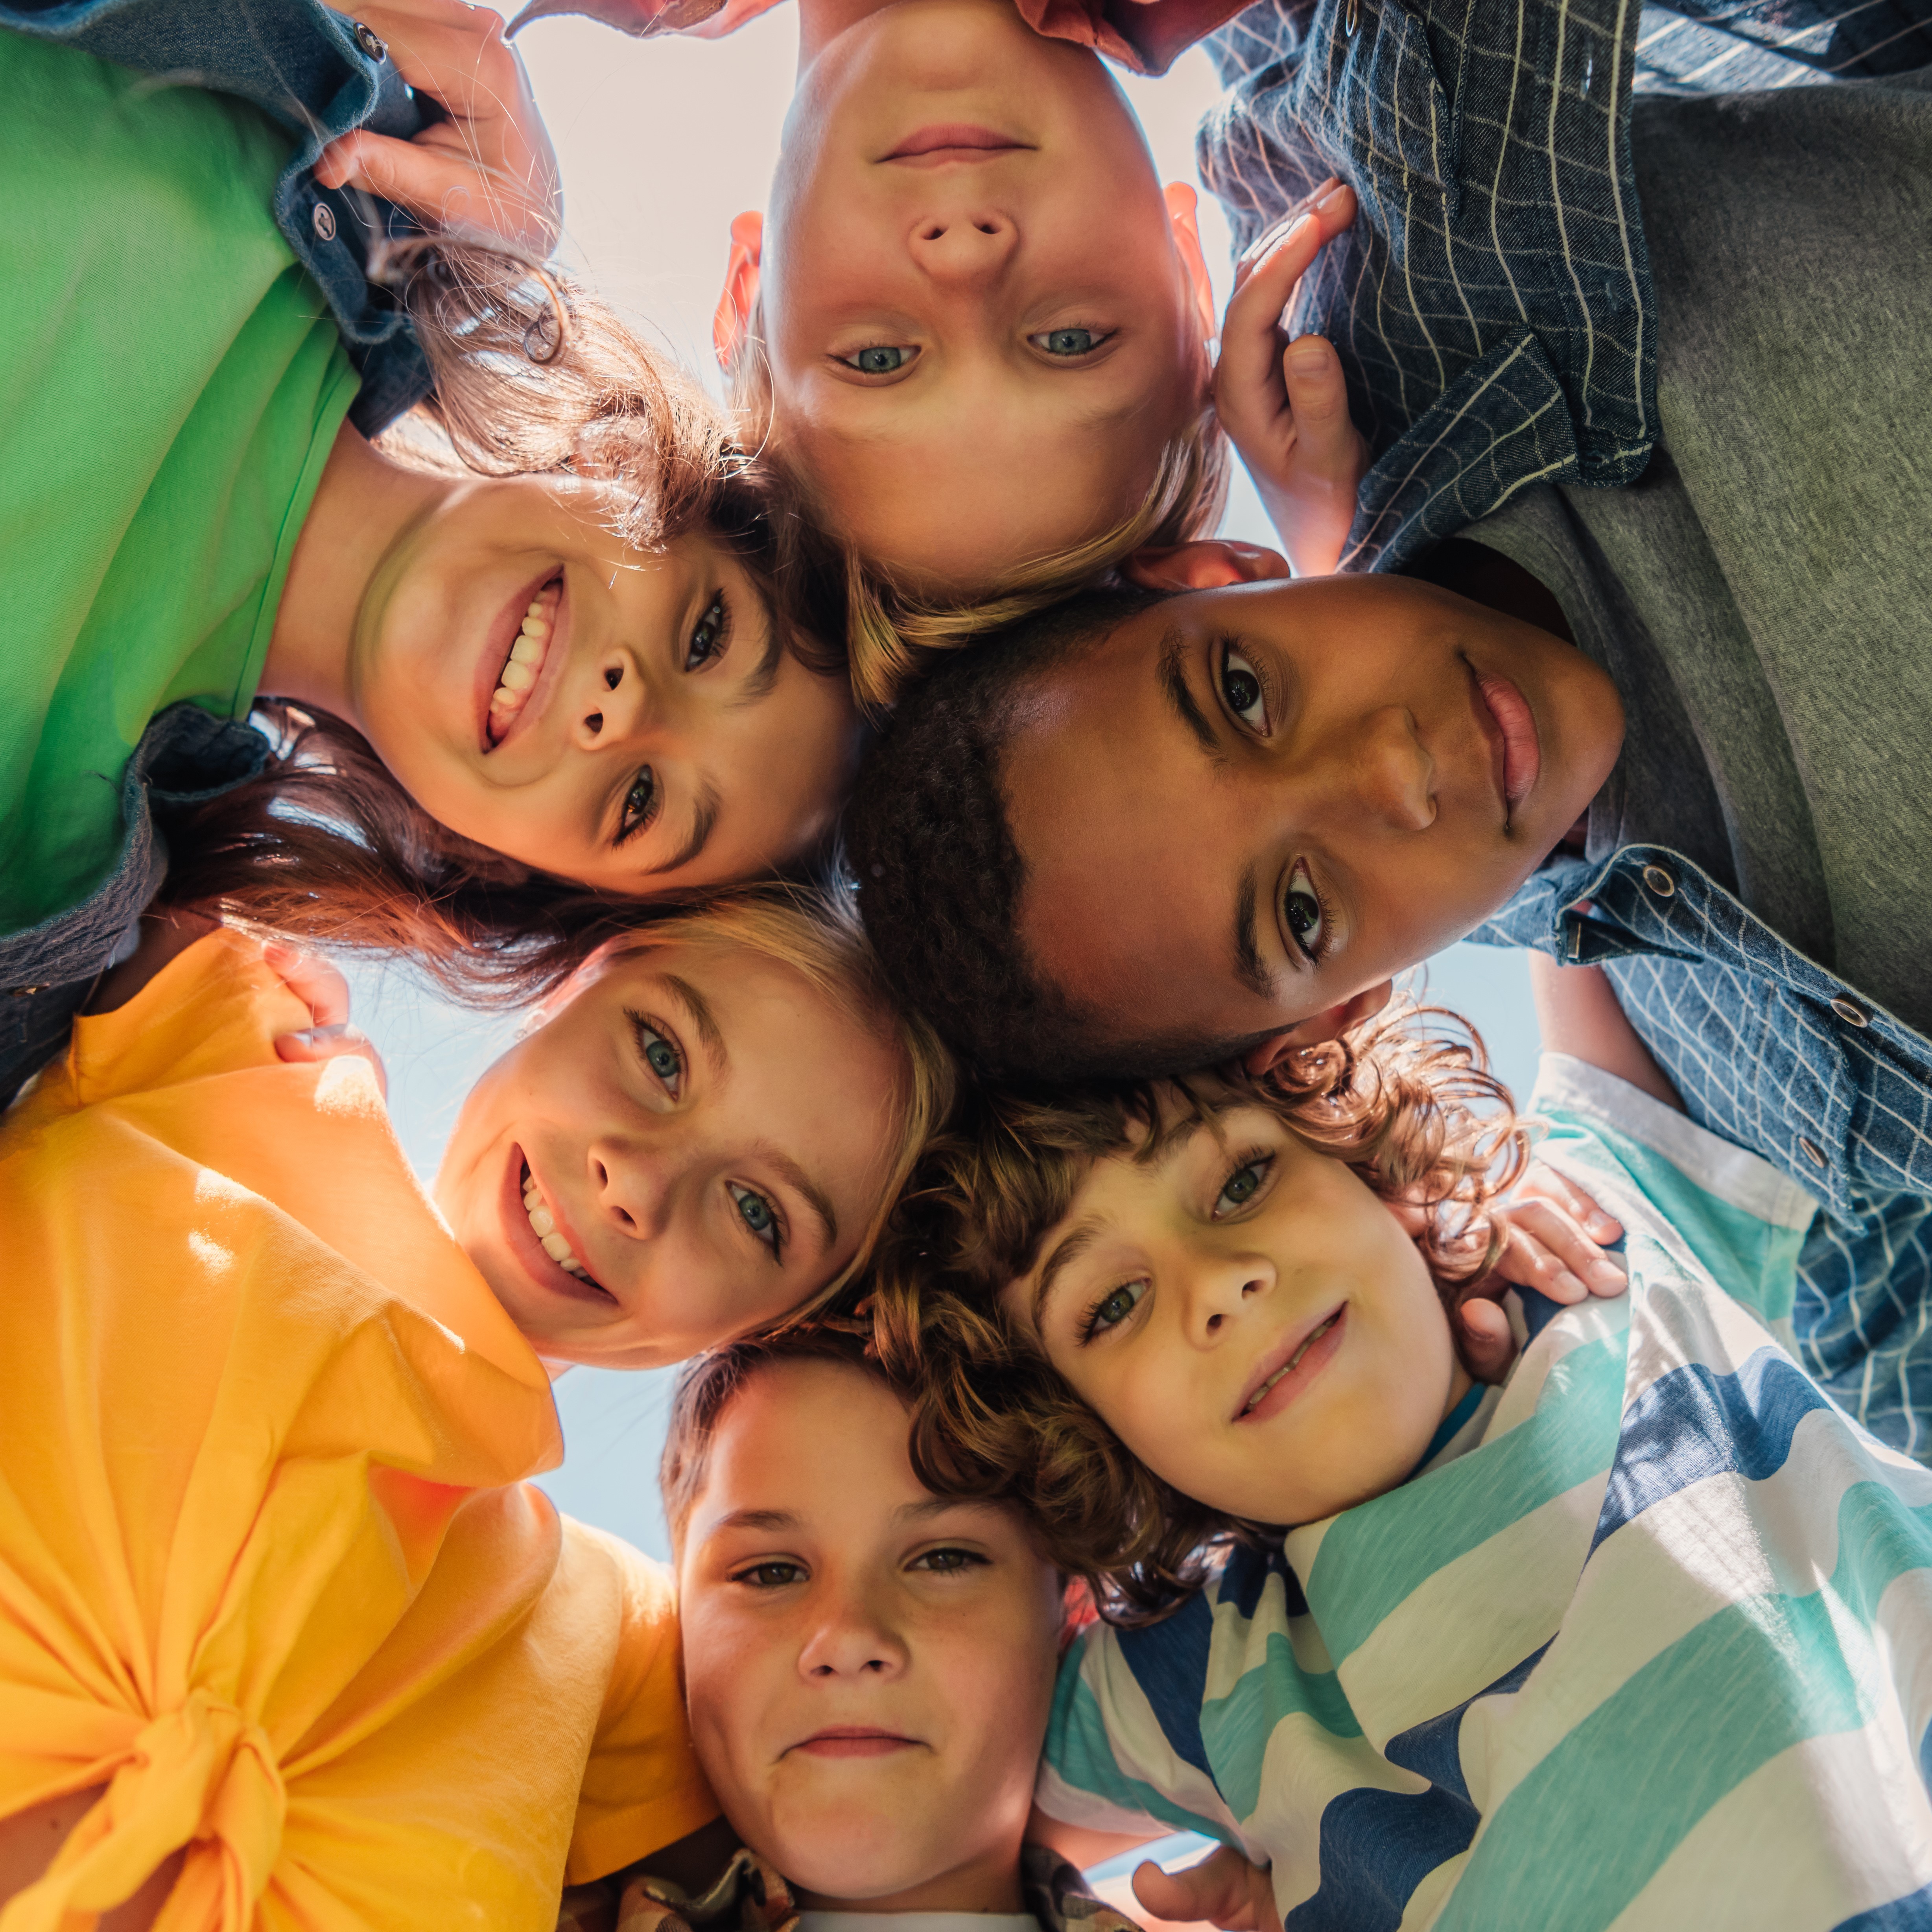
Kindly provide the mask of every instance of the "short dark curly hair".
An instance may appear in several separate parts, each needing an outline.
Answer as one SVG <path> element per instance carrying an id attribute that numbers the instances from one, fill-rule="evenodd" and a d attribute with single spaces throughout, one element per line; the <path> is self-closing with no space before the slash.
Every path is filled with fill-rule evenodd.
<path id="1" fill-rule="evenodd" d="M 1005 751 L 1022 720 L 1028 688 L 1046 673 L 1095 649 L 1119 624 L 1173 593 L 1128 587 L 1091 590 L 944 657 L 907 691 L 864 762 L 845 818 L 844 835 L 868 934 L 901 993 L 968 1063 L 1006 1081 L 1060 1084 L 1106 1078 L 1148 1079 L 1186 1072 L 1232 1056 L 1267 1034 L 1232 1040 L 1194 1036 L 1120 1040 L 1107 1015 L 1081 1005 L 1038 971 L 1017 930 L 1027 870 L 1010 825 L 1001 780 Z"/>

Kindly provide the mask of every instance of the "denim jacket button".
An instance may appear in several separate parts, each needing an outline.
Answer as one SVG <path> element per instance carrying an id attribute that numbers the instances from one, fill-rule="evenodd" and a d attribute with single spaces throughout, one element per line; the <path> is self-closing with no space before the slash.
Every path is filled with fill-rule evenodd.
<path id="1" fill-rule="evenodd" d="M 380 63 L 386 58 L 388 50 L 385 41 L 366 25 L 358 21 L 351 23 L 352 35 L 359 49 L 372 62 Z"/>
<path id="2" fill-rule="evenodd" d="M 1840 995 L 1833 998 L 1829 1003 L 1833 1012 L 1848 1025 L 1855 1028 L 1863 1028 L 1868 1025 L 1870 1016 L 1868 1011 L 1852 999 Z"/>
<path id="3" fill-rule="evenodd" d="M 1826 1165 L 1826 1157 L 1818 1145 L 1808 1137 L 1801 1137 L 1798 1143 L 1799 1148 L 1807 1158 L 1815 1166 L 1822 1169 Z"/>
<path id="4" fill-rule="evenodd" d="M 315 235 L 324 242 L 334 239 L 337 233 L 337 223 L 332 210 L 327 203 L 318 201 L 312 211 L 311 224 Z"/>
<path id="5" fill-rule="evenodd" d="M 1642 875 L 1644 883 L 1656 897 L 1666 899 L 1673 896 L 1676 890 L 1676 882 L 1671 873 L 1660 865 L 1649 864 L 1643 867 Z"/>

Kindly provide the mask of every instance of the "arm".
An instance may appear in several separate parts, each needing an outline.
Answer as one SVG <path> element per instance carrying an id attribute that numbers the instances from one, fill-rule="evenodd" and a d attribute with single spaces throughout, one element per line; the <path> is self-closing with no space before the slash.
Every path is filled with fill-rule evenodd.
<path id="1" fill-rule="evenodd" d="M 1626 1017 L 1601 967 L 1563 966 L 1540 953 L 1532 953 L 1529 961 L 1531 983 L 1544 1049 L 1579 1059 L 1625 1080 L 1666 1105 L 1682 1112 L 1682 1098 Z"/>

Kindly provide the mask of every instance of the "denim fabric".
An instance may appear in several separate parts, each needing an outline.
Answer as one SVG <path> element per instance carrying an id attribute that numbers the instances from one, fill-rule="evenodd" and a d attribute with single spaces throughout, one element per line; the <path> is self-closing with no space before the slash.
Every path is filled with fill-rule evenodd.
<path id="1" fill-rule="evenodd" d="M 1932 1042 L 1792 948 L 1693 864 L 1667 848 L 1632 844 L 1599 862 L 1562 858 L 1540 870 L 1503 909 L 1469 936 L 1478 942 L 1533 947 L 1568 963 L 1604 966 L 1626 1013 L 1701 1126 L 1761 1155 L 1813 1193 L 1823 1208 L 1802 1254 L 1793 1324 L 1804 1366 L 1850 1413 L 1894 1447 L 1932 1462 Z"/>
<path id="2" fill-rule="evenodd" d="M 1808 0 L 1644 8 L 1618 0 L 1259 0 L 1208 42 L 1227 92 L 1203 123 L 1198 147 L 1202 177 L 1226 206 L 1240 248 L 1330 173 L 1354 186 L 1361 211 L 1352 233 L 1329 244 L 1288 311 L 1292 332 L 1319 330 L 1337 345 L 1353 410 L 1377 458 L 1363 485 L 1342 567 L 1396 570 L 1534 481 L 1624 485 L 1642 474 L 1657 435 L 1655 302 L 1630 158 L 1631 100 L 1635 83 L 1680 92 L 1904 70 L 1924 63 L 1922 0 L 1832 8 Z"/>
<path id="3" fill-rule="evenodd" d="M 218 794 L 261 772 L 269 749 L 266 738 L 244 723 L 218 718 L 190 702 L 172 705 L 150 720 L 122 780 L 124 837 L 121 853 L 107 881 L 82 903 L 32 927 L 0 936 L 0 1109 L 10 1104 L 22 1083 L 62 1046 L 74 1014 L 161 883 L 166 867 L 166 846 L 154 819 L 156 805 L 188 804 Z"/>
<path id="4" fill-rule="evenodd" d="M 379 240 L 420 232 L 410 218 L 391 204 L 353 190 L 322 190 L 309 173 L 327 143 L 358 127 L 406 138 L 424 125 L 425 114 L 372 33 L 316 0 L 67 0 L 48 6 L 0 0 L 0 26 L 75 47 L 109 62 L 250 100 L 297 135 L 296 148 L 274 194 L 273 213 L 290 246 L 326 295 L 347 350 L 363 380 L 350 419 L 363 434 L 373 435 L 431 392 L 430 374 L 406 319 L 385 288 L 369 278 L 370 252 Z"/>

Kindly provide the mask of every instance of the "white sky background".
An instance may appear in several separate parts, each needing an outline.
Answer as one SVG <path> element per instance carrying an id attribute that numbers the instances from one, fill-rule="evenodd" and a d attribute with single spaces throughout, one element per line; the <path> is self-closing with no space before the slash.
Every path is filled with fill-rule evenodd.
<path id="1" fill-rule="evenodd" d="M 518 38 L 562 164 L 567 202 L 563 259 L 632 324 L 654 329 L 670 348 L 716 380 L 709 350 L 710 320 L 726 258 L 728 222 L 740 210 L 764 207 L 796 64 L 796 26 L 791 8 L 782 5 L 723 41 L 633 41 L 586 20 L 536 21 Z M 568 1460 L 542 1483 L 564 1510 L 668 1556 L 655 1477 L 673 1371 L 628 1374 L 577 1369 L 556 1385 Z M 436 1001 L 404 973 L 356 971 L 357 1015 L 383 1049 L 391 1076 L 391 1106 L 409 1155 L 426 1178 L 432 1175 L 463 1092 L 508 1038 L 512 1022 L 478 1017 Z M 1465 945 L 1431 963 L 1431 990 L 1478 1023 L 1504 1077 L 1524 1095 L 1533 1077 L 1536 1035 L 1522 955 Z M 1157 82 L 1122 76 L 1165 179 L 1194 182 L 1193 129 L 1216 90 L 1209 59 L 1197 48 Z M 1224 533 L 1271 545 L 1275 539 L 1246 478 L 1238 473 Z M 1202 195 L 1201 237 L 1222 301 L 1231 277 L 1227 230 L 1212 197 Z"/>

